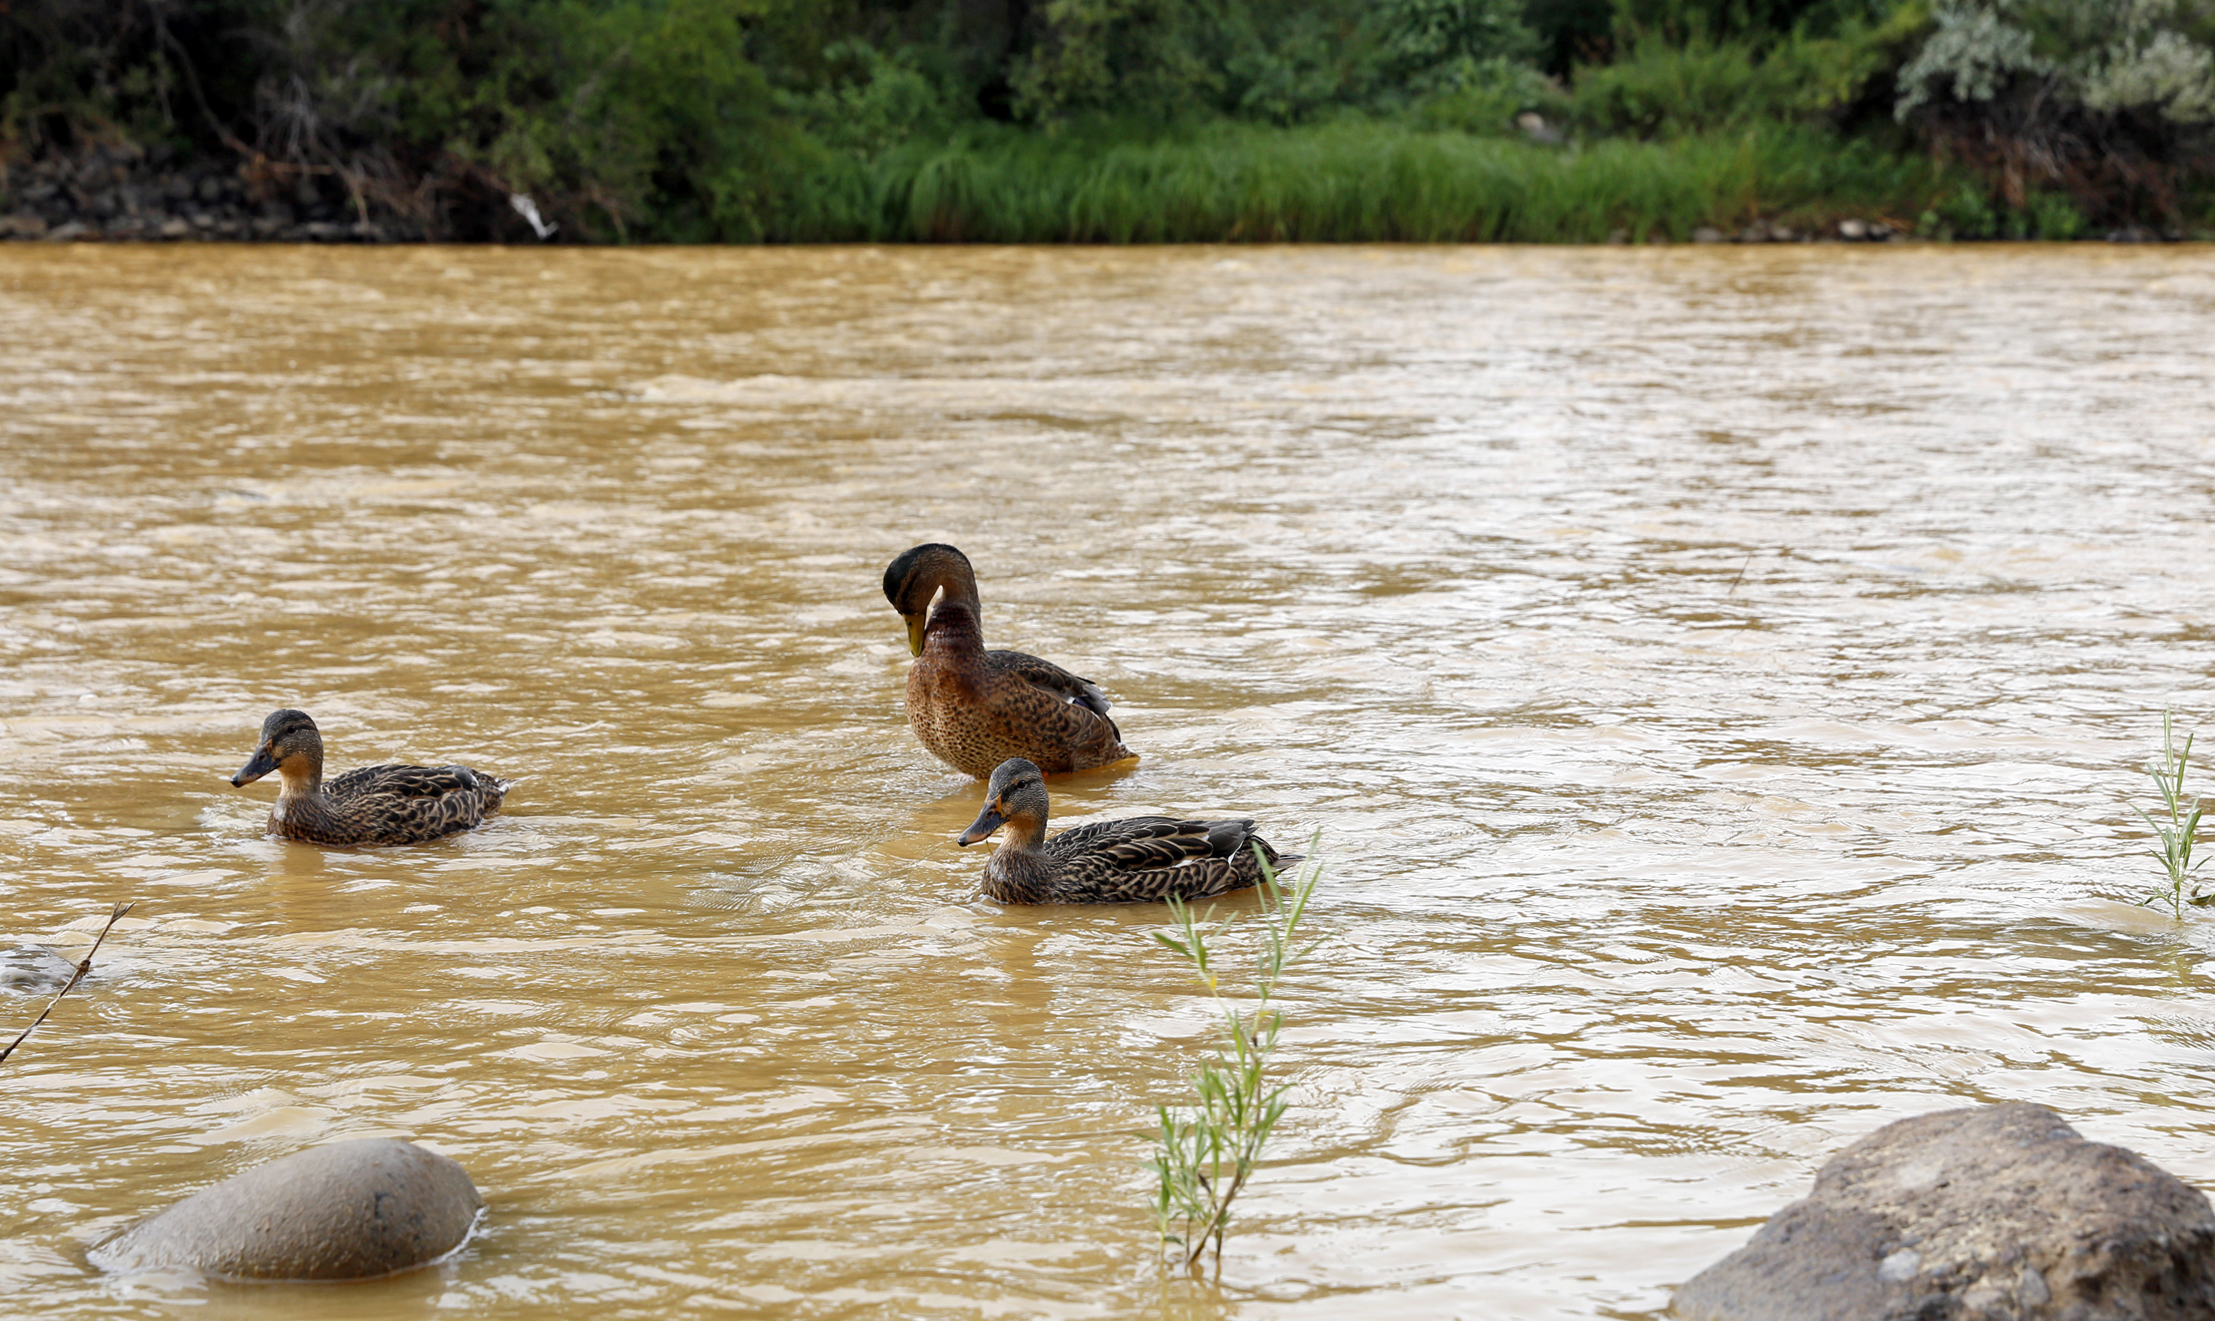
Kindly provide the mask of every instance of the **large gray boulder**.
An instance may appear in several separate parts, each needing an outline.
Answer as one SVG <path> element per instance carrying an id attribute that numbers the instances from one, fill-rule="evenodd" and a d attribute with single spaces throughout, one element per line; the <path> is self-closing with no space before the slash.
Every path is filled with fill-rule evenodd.
<path id="1" fill-rule="evenodd" d="M 1772 1216 L 1747 1245 L 1703 1272 L 1676 1292 L 1673 1313 L 1686 1321 L 2209 1321 L 2215 1317 L 2215 1213 L 2206 1196 L 2126 1149 L 2087 1141 L 2044 1106 L 2010 1103 L 1922 1115 L 1888 1125 L 1844 1150 L 1819 1171 L 1811 1196 Z"/>
<path id="2" fill-rule="evenodd" d="M 223 1278 L 269 1280 L 341 1280 L 379 1277 L 429 1264 L 458 1248 L 469 1235 L 483 1204 L 469 1176 L 455 1161 L 405 1141 L 387 1138 L 346 1141 L 314 1148 L 258 1166 L 186 1198 L 90 1252 L 94 1265 L 120 1272 L 188 1268 Z"/>

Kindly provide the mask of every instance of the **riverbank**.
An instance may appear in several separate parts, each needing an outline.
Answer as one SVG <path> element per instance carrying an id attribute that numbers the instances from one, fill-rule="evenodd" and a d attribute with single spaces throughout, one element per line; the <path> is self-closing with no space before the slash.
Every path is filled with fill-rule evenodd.
<path id="1" fill-rule="evenodd" d="M 949 5 L 759 10 L 715 0 L 437 7 L 401 0 L 280 11 L 251 0 L 194 0 L 158 13 L 120 0 L 26 0 L 0 16 L 0 233 L 24 239 L 661 244 L 883 242 L 1634 242 L 1895 234 L 1935 239 L 2215 237 L 2215 44 L 2188 14 L 2115 15 L 2090 0 L 2025 0 L 2027 7 L 1929 6 L 1921 0 L 1799 0 L 1757 13 L 1713 0 L 1575 8 L 1514 0 L 1318 0 L 1173 9 Z"/>
<path id="2" fill-rule="evenodd" d="M 2095 229 L 2062 196 L 2031 194 L 2020 208 L 1993 208 L 1979 182 L 1935 160 L 1804 127 L 1777 125 L 1657 141 L 1567 141 L 1539 120 L 1518 140 L 1368 121 L 1283 130 L 1230 125 L 1138 143 L 1001 133 L 824 159 L 763 188 L 719 224 L 690 233 L 541 219 L 527 197 L 510 196 L 504 224 L 481 237 L 504 243 L 646 241 L 1107 243 L 1248 242 L 1722 242 L 1883 241 L 1894 238 L 2146 240 L 2191 237 L 2185 230 Z M 30 241 L 418 242 L 446 235 L 348 196 L 337 177 L 277 168 L 262 160 L 183 159 L 113 143 L 8 168 L 0 179 L 0 238 Z"/>
<path id="3" fill-rule="evenodd" d="M 324 196 L 318 180 L 286 192 L 279 179 L 223 162 L 156 159 L 130 145 L 107 145 L 0 170 L 0 239 L 62 241 L 384 242 L 421 240 L 421 229 L 353 214 Z"/>

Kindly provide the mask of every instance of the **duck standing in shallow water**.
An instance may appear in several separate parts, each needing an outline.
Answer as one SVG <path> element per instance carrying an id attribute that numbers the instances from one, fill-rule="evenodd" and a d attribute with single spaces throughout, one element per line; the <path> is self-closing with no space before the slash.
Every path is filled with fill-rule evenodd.
<path id="1" fill-rule="evenodd" d="M 240 787 L 276 770 L 281 774 L 281 790 L 268 822 L 270 832 L 286 838 L 333 846 L 382 845 L 422 842 L 476 826 L 500 807 L 508 783 L 461 765 L 434 767 L 386 764 L 360 768 L 323 783 L 323 749 L 318 728 L 305 712 L 287 709 L 273 712 L 264 723 L 255 755 L 230 781 Z"/>
<path id="2" fill-rule="evenodd" d="M 1099 686 L 1036 656 L 1005 650 L 985 650 L 981 636 L 981 609 L 973 571 L 965 555 L 948 544 L 925 544 L 903 553 L 886 568 L 883 585 L 886 597 L 906 621 L 914 662 L 907 679 L 906 698 L 910 725 L 927 750 L 956 769 L 982 780 L 1009 758 L 1023 758 L 1048 774 L 1085 770 L 1135 756 L 1122 742 Z"/>
<path id="3" fill-rule="evenodd" d="M 1281 854 L 1255 834 L 1252 819 L 1206 821 L 1147 816 L 1080 825 L 1046 840 L 1049 800 L 1038 766 L 1013 758 L 992 772 L 985 809 L 955 841 L 963 846 L 983 841 L 1004 825 L 1010 832 L 986 865 L 982 886 L 985 896 L 1004 904 L 1157 902 L 1173 897 L 1187 900 L 1216 896 L 1256 885 L 1262 877 L 1256 847 L 1273 868 L 1301 861 L 1301 855 Z"/>

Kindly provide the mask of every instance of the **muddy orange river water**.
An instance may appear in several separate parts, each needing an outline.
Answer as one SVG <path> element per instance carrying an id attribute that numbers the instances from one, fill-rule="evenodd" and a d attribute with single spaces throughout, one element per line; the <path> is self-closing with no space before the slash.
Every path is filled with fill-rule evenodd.
<path id="1" fill-rule="evenodd" d="M 113 901 L 136 900 L 88 979 L 0 1072 L 0 1310 L 64 1318 L 807 1317 L 1553 1318 L 1642 1316 L 1805 1188 L 1823 1159 L 1889 1119 L 1991 1099 L 2032 1099 L 2200 1184 L 2215 1181 L 2215 918 L 2149 911 L 2145 761 L 2172 706 L 2183 730 L 2215 717 L 2215 259 L 2205 247 L 2201 248 L 326 250 L 81 246 L 0 251 L 0 868 L 9 1038 L 51 992 L 36 946 L 78 959 Z M 978 567 L 988 644 L 1038 652 L 1104 684 L 1138 765 L 1054 782 L 1058 822 L 1146 812 L 1252 816 L 1288 847 L 1320 831 L 1319 949 L 1286 988 L 1288 1115 L 1229 1236 L 1220 1291 L 1156 1272 L 1144 1132 L 1207 1046 L 1209 1001 L 1151 936 L 1161 908 L 1004 910 L 974 896 L 982 852 L 952 846 L 982 793 L 923 754 L 901 714 L 906 638 L 878 583 L 894 553 L 929 539 L 960 545 Z M 243 1286 L 100 1275 L 85 1248 L 195 1188 L 307 1145 L 392 1133 L 460 1159 L 491 1205 L 482 1235 L 442 1267 L 359 1287 Z M 274 784 L 228 785 L 274 707 L 311 711 L 339 769 L 379 761 L 467 762 L 515 778 L 507 809 L 482 830 L 409 849 L 323 850 L 263 835 Z"/>

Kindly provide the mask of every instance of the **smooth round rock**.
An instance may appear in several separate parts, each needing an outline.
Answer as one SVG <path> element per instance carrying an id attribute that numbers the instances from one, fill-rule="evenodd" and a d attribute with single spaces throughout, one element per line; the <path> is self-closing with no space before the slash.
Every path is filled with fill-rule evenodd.
<path id="1" fill-rule="evenodd" d="M 194 1194 L 88 1253 L 94 1264 L 119 1273 L 183 1267 L 230 1279 L 321 1281 L 376 1278 L 430 1264 L 461 1246 L 484 1204 L 467 1173 L 453 1160 L 397 1138 L 351 1140 L 314 1148 L 261 1165 Z"/>

